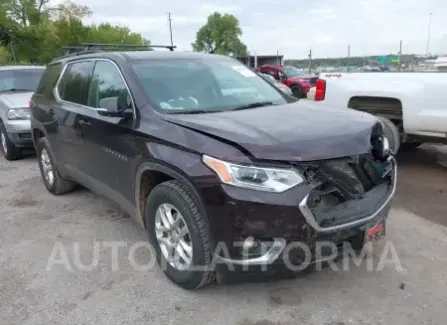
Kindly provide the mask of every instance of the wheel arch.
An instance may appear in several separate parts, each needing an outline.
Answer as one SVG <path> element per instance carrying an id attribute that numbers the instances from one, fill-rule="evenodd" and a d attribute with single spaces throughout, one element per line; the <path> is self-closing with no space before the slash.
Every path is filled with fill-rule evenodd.
<path id="1" fill-rule="evenodd" d="M 40 138 L 45 137 L 45 133 L 41 130 L 38 128 L 33 128 L 32 131 L 32 136 L 34 144 L 37 144 Z"/>
<path id="2" fill-rule="evenodd" d="M 196 203 L 209 226 L 209 221 L 200 193 L 194 185 L 191 179 L 175 166 L 171 166 L 164 163 L 156 162 L 142 162 L 137 169 L 135 179 L 135 208 L 137 221 L 146 229 L 145 214 L 145 209 L 150 192 L 158 185 L 169 180 L 176 180 L 181 182 L 190 189 L 194 197 Z"/>
<path id="3" fill-rule="evenodd" d="M 391 120 L 396 124 L 396 122 L 403 122 L 403 108 L 402 101 L 398 98 L 390 96 L 353 96 L 348 99 L 347 107 L 369 113 L 371 114 L 385 117 Z"/>

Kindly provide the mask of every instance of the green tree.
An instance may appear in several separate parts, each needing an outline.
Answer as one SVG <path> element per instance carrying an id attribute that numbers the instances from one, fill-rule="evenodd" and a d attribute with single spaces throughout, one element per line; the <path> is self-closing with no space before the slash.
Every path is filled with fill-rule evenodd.
<path id="1" fill-rule="evenodd" d="M 119 44 L 121 43 L 139 45 L 148 45 L 151 43 L 149 41 L 143 38 L 141 34 L 136 33 L 132 32 L 129 28 L 120 26 L 114 26 L 108 23 L 104 23 L 97 25 L 92 25 L 88 26 L 86 35 L 85 42 L 92 43 L 112 43 Z"/>
<path id="2" fill-rule="evenodd" d="M 76 4 L 70 0 L 65 0 L 64 2 L 55 7 L 51 9 L 53 17 L 57 19 L 65 19 L 67 20 L 76 19 L 80 20 L 84 18 L 92 15 L 92 11 L 88 6 L 80 5 Z"/>
<path id="3" fill-rule="evenodd" d="M 7 64 L 9 61 L 9 53 L 6 47 L 0 46 L 0 65 L 5 64 Z"/>
<path id="4" fill-rule="evenodd" d="M 199 52 L 212 52 L 218 54 L 229 55 L 231 54 L 240 56 L 242 55 L 246 55 L 247 51 L 247 46 L 239 39 L 242 35 L 242 29 L 238 19 L 232 14 L 222 14 L 215 12 L 208 16 L 207 23 L 198 30 L 195 41 L 192 45 L 193 50 Z"/>
<path id="5" fill-rule="evenodd" d="M 0 11 L 6 12 L 9 18 L 23 26 L 30 26 L 38 24 L 43 17 L 48 17 L 50 9 L 48 6 L 50 0 L 3 0 L 0 5 Z"/>
<path id="6" fill-rule="evenodd" d="M 89 7 L 75 4 L 72 0 L 66 0 L 60 4 L 51 6 L 50 0 L 0 0 L 0 35 L 1 63 L 9 60 L 14 62 L 46 63 L 63 54 L 62 47 L 67 46 L 75 46 L 85 42 L 98 43 L 123 43 L 139 45 L 149 45 L 150 42 L 137 33 L 132 32 L 129 28 L 121 26 L 114 26 L 110 24 L 90 25 L 83 25 L 82 19 L 92 14 Z"/>

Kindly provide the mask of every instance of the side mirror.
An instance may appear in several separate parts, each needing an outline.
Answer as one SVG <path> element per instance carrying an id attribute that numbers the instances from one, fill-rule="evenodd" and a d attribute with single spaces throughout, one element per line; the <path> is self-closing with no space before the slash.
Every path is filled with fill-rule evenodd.
<path id="1" fill-rule="evenodd" d="M 102 113 L 117 113 L 118 111 L 118 98 L 117 96 L 115 97 L 108 97 L 102 98 L 99 102 L 99 109 L 98 111 Z"/>
<path id="2" fill-rule="evenodd" d="M 130 108 L 131 108 L 131 102 L 127 92 L 125 93 L 121 93 L 117 96 L 111 97 L 105 97 L 99 101 L 99 106 L 98 113 L 102 115 L 109 116 L 120 116 Z"/>

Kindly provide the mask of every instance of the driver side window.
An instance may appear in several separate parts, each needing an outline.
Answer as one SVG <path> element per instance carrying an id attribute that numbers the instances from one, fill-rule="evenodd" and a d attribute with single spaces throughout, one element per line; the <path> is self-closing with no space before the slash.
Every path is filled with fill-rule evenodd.
<path id="1" fill-rule="evenodd" d="M 128 98 L 130 98 L 126 85 L 120 73 L 115 65 L 107 61 L 97 61 L 94 68 L 88 96 L 88 107 L 100 108 L 100 101 L 106 98 L 117 97 L 124 94 Z M 129 107 L 131 107 L 131 103 L 129 102 Z"/>

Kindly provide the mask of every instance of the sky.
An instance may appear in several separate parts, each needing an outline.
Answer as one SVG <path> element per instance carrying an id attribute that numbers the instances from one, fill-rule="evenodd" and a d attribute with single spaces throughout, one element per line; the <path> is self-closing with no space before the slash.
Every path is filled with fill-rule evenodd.
<path id="1" fill-rule="evenodd" d="M 106 22 L 127 26 L 132 30 L 140 33 L 154 44 L 170 44 L 167 13 L 171 12 L 174 44 L 181 50 L 190 50 L 197 31 L 206 21 L 207 16 L 214 11 L 233 14 L 239 19 L 243 32 L 242 40 L 247 46 L 250 53 L 261 55 L 274 55 L 277 51 L 288 59 L 302 59 L 307 57 L 310 47 L 314 58 L 347 56 L 347 49 L 349 43 L 352 56 L 375 55 L 397 53 L 399 49 L 399 43 L 402 39 L 402 52 L 425 54 L 429 31 L 429 13 L 433 13 L 432 18 L 429 48 L 429 53 L 447 53 L 447 1 L 443 0 L 270 0 L 246 0 L 242 1 L 216 0 L 165 0 L 161 1 L 149 0 L 73 0 L 78 4 L 88 5 L 94 13 L 86 22 Z"/>

